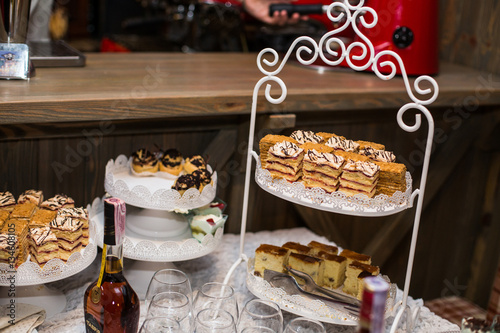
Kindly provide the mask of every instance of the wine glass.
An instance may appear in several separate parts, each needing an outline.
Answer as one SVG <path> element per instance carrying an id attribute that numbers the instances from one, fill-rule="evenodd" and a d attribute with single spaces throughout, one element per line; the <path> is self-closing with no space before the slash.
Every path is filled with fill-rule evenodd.
<path id="1" fill-rule="evenodd" d="M 283 333 L 283 317 L 280 308 L 275 302 L 259 299 L 252 299 L 246 303 L 240 315 L 238 323 L 238 332 L 242 333 L 245 328 L 254 327 L 268 328 L 277 333 Z"/>
<path id="2" fill-rule="evenodd" d="M 304 317 L 297 317 L 292 320 L 287 324 L 285 328 L 284 333 L 327 333 L 322 323 L 318 321 Z"/>
<path id="3" fill-rule="evenodd" d="M 161 292 L 170 291 L 178 292 L 187 296 L 192 305 L 192 292 L 191 285 L 189 279 L 185 273 L 179 270 L 175 269 L 163 269 L 156 272 L 153 276 L 149 284 L 146 294 L 145 299 L 145 304 L 147 308 L 153 296 Z"/>
<path id="4" fill-rule="evenodd" d="M 200 311 L 207 308 L 219 309 L 223 309 L 227 311 L 232 315 L 234 320 L 237 321 L 239 312 L 234 290 L 230 285 L 214 282 L 210 282 L 203 285 L 198 292 L 194 300 L 193 311 L 195 315 Z"/>
<path id="5" fill-rule="evenodd" d="M 164 317 L 171 318 L 179 322 L 182 331 L 187 332 L 191 332 L 193 321 L 192 306 L 187 296 L 177 292 L 168 291 L 166 292 L 162 292 L 154 295 L 150 302 L 146 317 L 148 318 L 155 317 Z"/>
<path id="6" fill-rule="evenodd" d="M 138 333 L 182 333 L 179 322 L 172 318 L 162 317 L 152 317 L 150 318 L 146 318 L 143 323 Z"/>
<path id="7" fill-rule="evenodd" d="M 235 322 L 232 315 L 228 312 L 222 309 L 207 308 L 202 310 L 197 314 L 195 324 L 194 333 L 235 333 L 236 329 Z"/>

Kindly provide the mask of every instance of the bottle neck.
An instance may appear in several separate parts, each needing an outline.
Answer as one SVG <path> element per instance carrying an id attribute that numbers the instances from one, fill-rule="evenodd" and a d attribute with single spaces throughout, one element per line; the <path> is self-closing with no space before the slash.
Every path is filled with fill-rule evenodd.
<path id="1" fill-rule="evenodd" d="M 106 245 L 105 262 L 105 272 L 109 274 L 114 274 L 122 272 L 123 268 L 123 248 L 122 244 L 116 245 Z"/>

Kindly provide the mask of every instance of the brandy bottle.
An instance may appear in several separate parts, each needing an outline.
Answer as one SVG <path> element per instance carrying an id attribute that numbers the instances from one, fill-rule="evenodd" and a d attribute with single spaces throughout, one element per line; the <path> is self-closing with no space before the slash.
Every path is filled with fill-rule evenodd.
<path id="1" fill-rule="evenodd" d="M 137 333 L 138 329 L 140 312 L 140 302 L 137 295 L 123 275 L 123 255 L 122 246 L 125 228 L 125 203 L 119 198 L 106 198 L 104 202 L 104 239 L 100 274 L 98 279 L 87 288 L 84 297 L 85 326 L 87 333 Z"/>

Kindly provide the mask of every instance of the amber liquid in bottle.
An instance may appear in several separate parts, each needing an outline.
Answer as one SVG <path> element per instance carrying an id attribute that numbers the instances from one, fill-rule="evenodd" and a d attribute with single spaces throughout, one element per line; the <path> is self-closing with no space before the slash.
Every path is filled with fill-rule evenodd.
<path id="1" fill-rule="evenodd" d="M 103 248 L 103 255 L 99 279 L 90 285 L 85 292 L 84 299 L 85 325 L 87 333 L 137 333 L 139 324 L 140 308 L 140 301 L 137 295 L 125 278 L 123 274 L 123 265 L 122 244 L 112 245 L 108 245 L 105 240 Z"/>

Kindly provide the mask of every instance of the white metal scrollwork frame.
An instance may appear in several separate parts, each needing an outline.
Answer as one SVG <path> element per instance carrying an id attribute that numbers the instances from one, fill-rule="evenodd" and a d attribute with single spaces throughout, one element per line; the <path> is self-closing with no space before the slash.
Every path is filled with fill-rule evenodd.
<path id="1" fill-rule="evenodd" d="M 406 104 L 400 108 L 397 114 L 397 122 L 402 129 L 408 132 L 415 132 L 421 127 L 421 114 L 415 114 L 415 123 L 411 125 L 406 124 L 403 119 L 404 113 L 410 109 L 416 109 L 426 116 L 429 125 L 424 158 L 420 183 L 420 188 L 413 191 L 408 207 L 412 206 L 417 197 L 417 203 L 402 301 L 399 303 L 391 329 L 391 333 L 395 332 L 406 314 L 407 331 L 413 331 L 419 316 L 419 308 L 412 311 L 407 303 L 424 195 L 434 131 L 434 120 L 426 106 L 434 102 L 438 96 L 439 90 L 437 83 L 432 77 L 425 75 L 417 77 L 413 84 L 413 89 L 419 96 L 430 95 L 428 99 L 419 99 L 414 94 L 401 57 L 393 51 L 383 51 L 375 54 L 374 47 L 370 41 L 359 29 L 355 21 L 368 29 L 376 25 L 378 18 L 377 13 L 372 8 L 364 6 L 364 0 L 360 0 L 357 5 L 350 4 L 348 0 L 334 2 L 328 7 L 327 14 L 331 21 L 341 26 L 325 34 L 318 43 L 310 37 L 304 36 L 297 38 L 292 44 L 280 64 L 278 54 L 274 49 L 266 48 L 259 53 L 257 59 L 257 66 L 264 75 L 256 84 L 254 88 L 248 142 L 248 148 L 246 170 L 240 238 L 240 257 L 231 268 L 225 278 L 226 284 L 238 265 L 248 259 L 244 253 L 244 239 L 246 228 L 251 168 L 254 137 L 257 100 L 259 90 L 264 83 L 272 81 L 278 84 L 281 89 L 281 95 L 277 98 L 271 97 L 271 85 L 267 84 L 265 91 L 265 97 L 270 103 L 277 104 L 283 102 L 286 97 L 287 91 L 285 83 L 277 76 L 281 71 L 294 50 L 296 58 L 301 64 L 308 65 L 312 64 L 320 57 L 327 65 L 334 66 L 340 65 L 344 60 L 353 70 L 360 71 L 371 69 L 381 80 L 391 80 L 396 74 L 398 64 L 408 95 L 412 101 Z M 335 36 L 343 30 L 351 26 L 361 41 L 355 41 L 346 46 L 343 40 Z M 372 22 L 367 22 L 362 14 L 367 12 L 371 13 L 373 18 Z M 432 86 L 426 89 L 421 87 L 422 82 L 426 82 Z M 381 73 L 380 68 L 389 69 L 388 74 Z M 265 55 L 274 57 L 272 61 L 264 58 Z M 336 56 L 336 60 L 329 59 L 326 55 Z M 361 53 L 350 53 L 355 49 L 360 49 Z M 365 63 L 361 65 L 354 64 L 352 60 Z M 308 60 L 302 57 L 304 52 L 309 56 Z M 263 65 L 269 67 L 275 70 L 266 70 Z M 384 60 L 392 56 L 393 60 Z M 311 45 L 305 47 L 304 42 Z M 331 47 L 336 44 L 336 48 Z"/>

